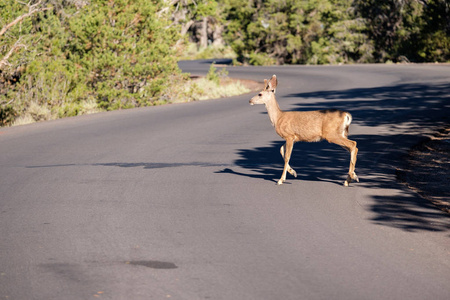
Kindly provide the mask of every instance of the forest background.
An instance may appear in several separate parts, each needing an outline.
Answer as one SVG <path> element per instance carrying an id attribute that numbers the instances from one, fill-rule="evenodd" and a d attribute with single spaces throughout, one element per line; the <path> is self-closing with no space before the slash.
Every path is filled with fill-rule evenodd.
<path id="1" fill-rule="evenodd" d="M 448 0 L 170 0 L 33 0 L 27 2 L 16 0 L 0 0 L 0 125 L 5 126 L 124 108 L 146 106 L 172 102 L 198 100 L 203 90 L 177 67 L 177 61 L 181 59 L 229 57 L 236 64 L 267 65 L 276 64 L 330 64 L 450 62 L 450 4 Z M 212 66 L 206 80 L 218 86 L 220 75 Z"/>

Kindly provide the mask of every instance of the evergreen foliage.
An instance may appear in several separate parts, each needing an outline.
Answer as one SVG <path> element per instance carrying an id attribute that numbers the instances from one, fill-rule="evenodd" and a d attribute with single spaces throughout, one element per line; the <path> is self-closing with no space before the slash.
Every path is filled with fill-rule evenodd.
<path id="1" fill-rule="evenodd" d="M 253 64 L 321 64 L 414 61 L 412 62 L 438 61 L 450 61 L 450 3 L 445 0 L 430 0 L 426 1 L 408 0 L 281 0 L 250 0 L 224 0 L 223 13 L 227 21 L 226 40 L 234 49 L 241 61 Z"/>
<path id="2" fill-rule="evenodd" d="M 169 101 L 180 92 L 173 85 L 186 79 L 177 66 L 175 43 L 180 39 L 177 27 L 170 27 L 167 15 L 158 12 L 163 8 L 163 0 L 152 1 L 140 0 L 129 1 L 125 0 L 106 1 L 102 0 L 92 0 L 85 3 L 81 1 L 52 2 L 48 1 L 40 4 L 50 9 L 32 15 L 10 29 L 5 37 L 0 37 L 2 55 L 18 41 L 23 45 L 8 61 L 8 66 L 0 70 L 1 107 L 0 120 L 2 124 L 11 124 L 17 116 L 31 117 L 36 121 L 76 115 L 98 111 L 158 104 Z M 0 5 L 2 27 L 11 22 L 18 16 L 25 14 L 29 7 L 17 1 L 1 0 Z"/>

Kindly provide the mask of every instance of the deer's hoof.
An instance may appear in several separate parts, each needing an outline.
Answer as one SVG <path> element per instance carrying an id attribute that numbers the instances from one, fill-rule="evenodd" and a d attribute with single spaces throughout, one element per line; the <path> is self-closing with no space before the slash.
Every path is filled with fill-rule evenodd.
<path id="1" fill-rule="evenodd" d="M 284 181 L 281 179 L 277 182 L 277 185 L 282 185 Z"/>
<path id="2" fill-rule="evenodd" d="M 359 179 L 357 175 L 353 171 L 353 173 L 348 175 L 346 181 L 344 182 L 344 186 L 349 186 L 349 184 L 353 181 L 359 182 Z"/>
<path id="3" fill-rule="evenodd" d="M 296 178 L 297 176 L 297 174 L 295 170 L 294 169 L 291 169 L 287 171 Z"/>
<path id="4" fill-rule="evenodd" d="M 355 172 L 354 171 L 351 175 L 350 173 L 347 179 L 347 181 L 354 181 L 359 182 L 359 179 Z"/>

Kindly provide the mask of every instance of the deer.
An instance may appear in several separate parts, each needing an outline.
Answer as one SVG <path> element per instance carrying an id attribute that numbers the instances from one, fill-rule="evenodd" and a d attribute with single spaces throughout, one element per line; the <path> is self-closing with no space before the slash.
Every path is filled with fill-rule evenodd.
<path id="1" fill-rule="evenodd" d="M 281 155 L 284 160 L 284 168 L 281 177 L 276 184 L 281 185 L 286 181 L 286 173 L 288 172 L 296 178 L 298 173 L 289 165 L 294 143 L 298 142 L 318 142 L 326 139 L 330 143 L 337 144 L 350 152 L 350 164 L 347 178 L 343 185 L 347 187 L 353 181 L 360 182 L 355 172 L 355 168 L 358 150 L 356 142 L 348 138 L 349 127 L 352 121 L 352 115 L 348 112 L 340 110 L 334 109 L 310 111 L 282 111 L 279 106 L 275 96 L 278 81 L 276 75 L 273 75 L 270 80 L 264 79 L 264 89 L 255 96 L 249 100 L 250 105 L 261 104 L 265 104 L 270 120 L 275 129 L 277 134 L 287 142 L 280 148 Z"/>

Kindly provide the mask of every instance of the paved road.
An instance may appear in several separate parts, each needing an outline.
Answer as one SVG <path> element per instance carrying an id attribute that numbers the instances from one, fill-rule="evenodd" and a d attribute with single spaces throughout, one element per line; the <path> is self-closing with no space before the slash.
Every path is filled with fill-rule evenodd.
<path id="1" fill-rule="evenodd" d="M 289 175 L 284 185 L 276 186 L 283 166 L 278 150 L 282 143 L 271 126 L 263 106 L 248 106 L 251 94 L 225 99 L 98 114 L 0 130 L 0 299 L 351 299 L 450 299 L 450 218 L 396 182 L 395 175 L 401 155 L 432 128 L 440 125 L 450 110 L 450 67 L 435 65 L 358 65 L 344 66 L 228 67 L 231 76 L 262 81 L 275 73 L 279 80 L 277 96 L 282 109 L 298 110 L 337 107 L 350 111 L 355 118 L 349 132 L 360 148 L 356 170 L 362 182 L 343 188 L 350 156 L 339 147 L 325 143 L 296 144 L 291 164 L 300 175 L 296 180 Z M 207 73 L 209 63 L 183 62 L 179 66 L 195 75 Z"/>

